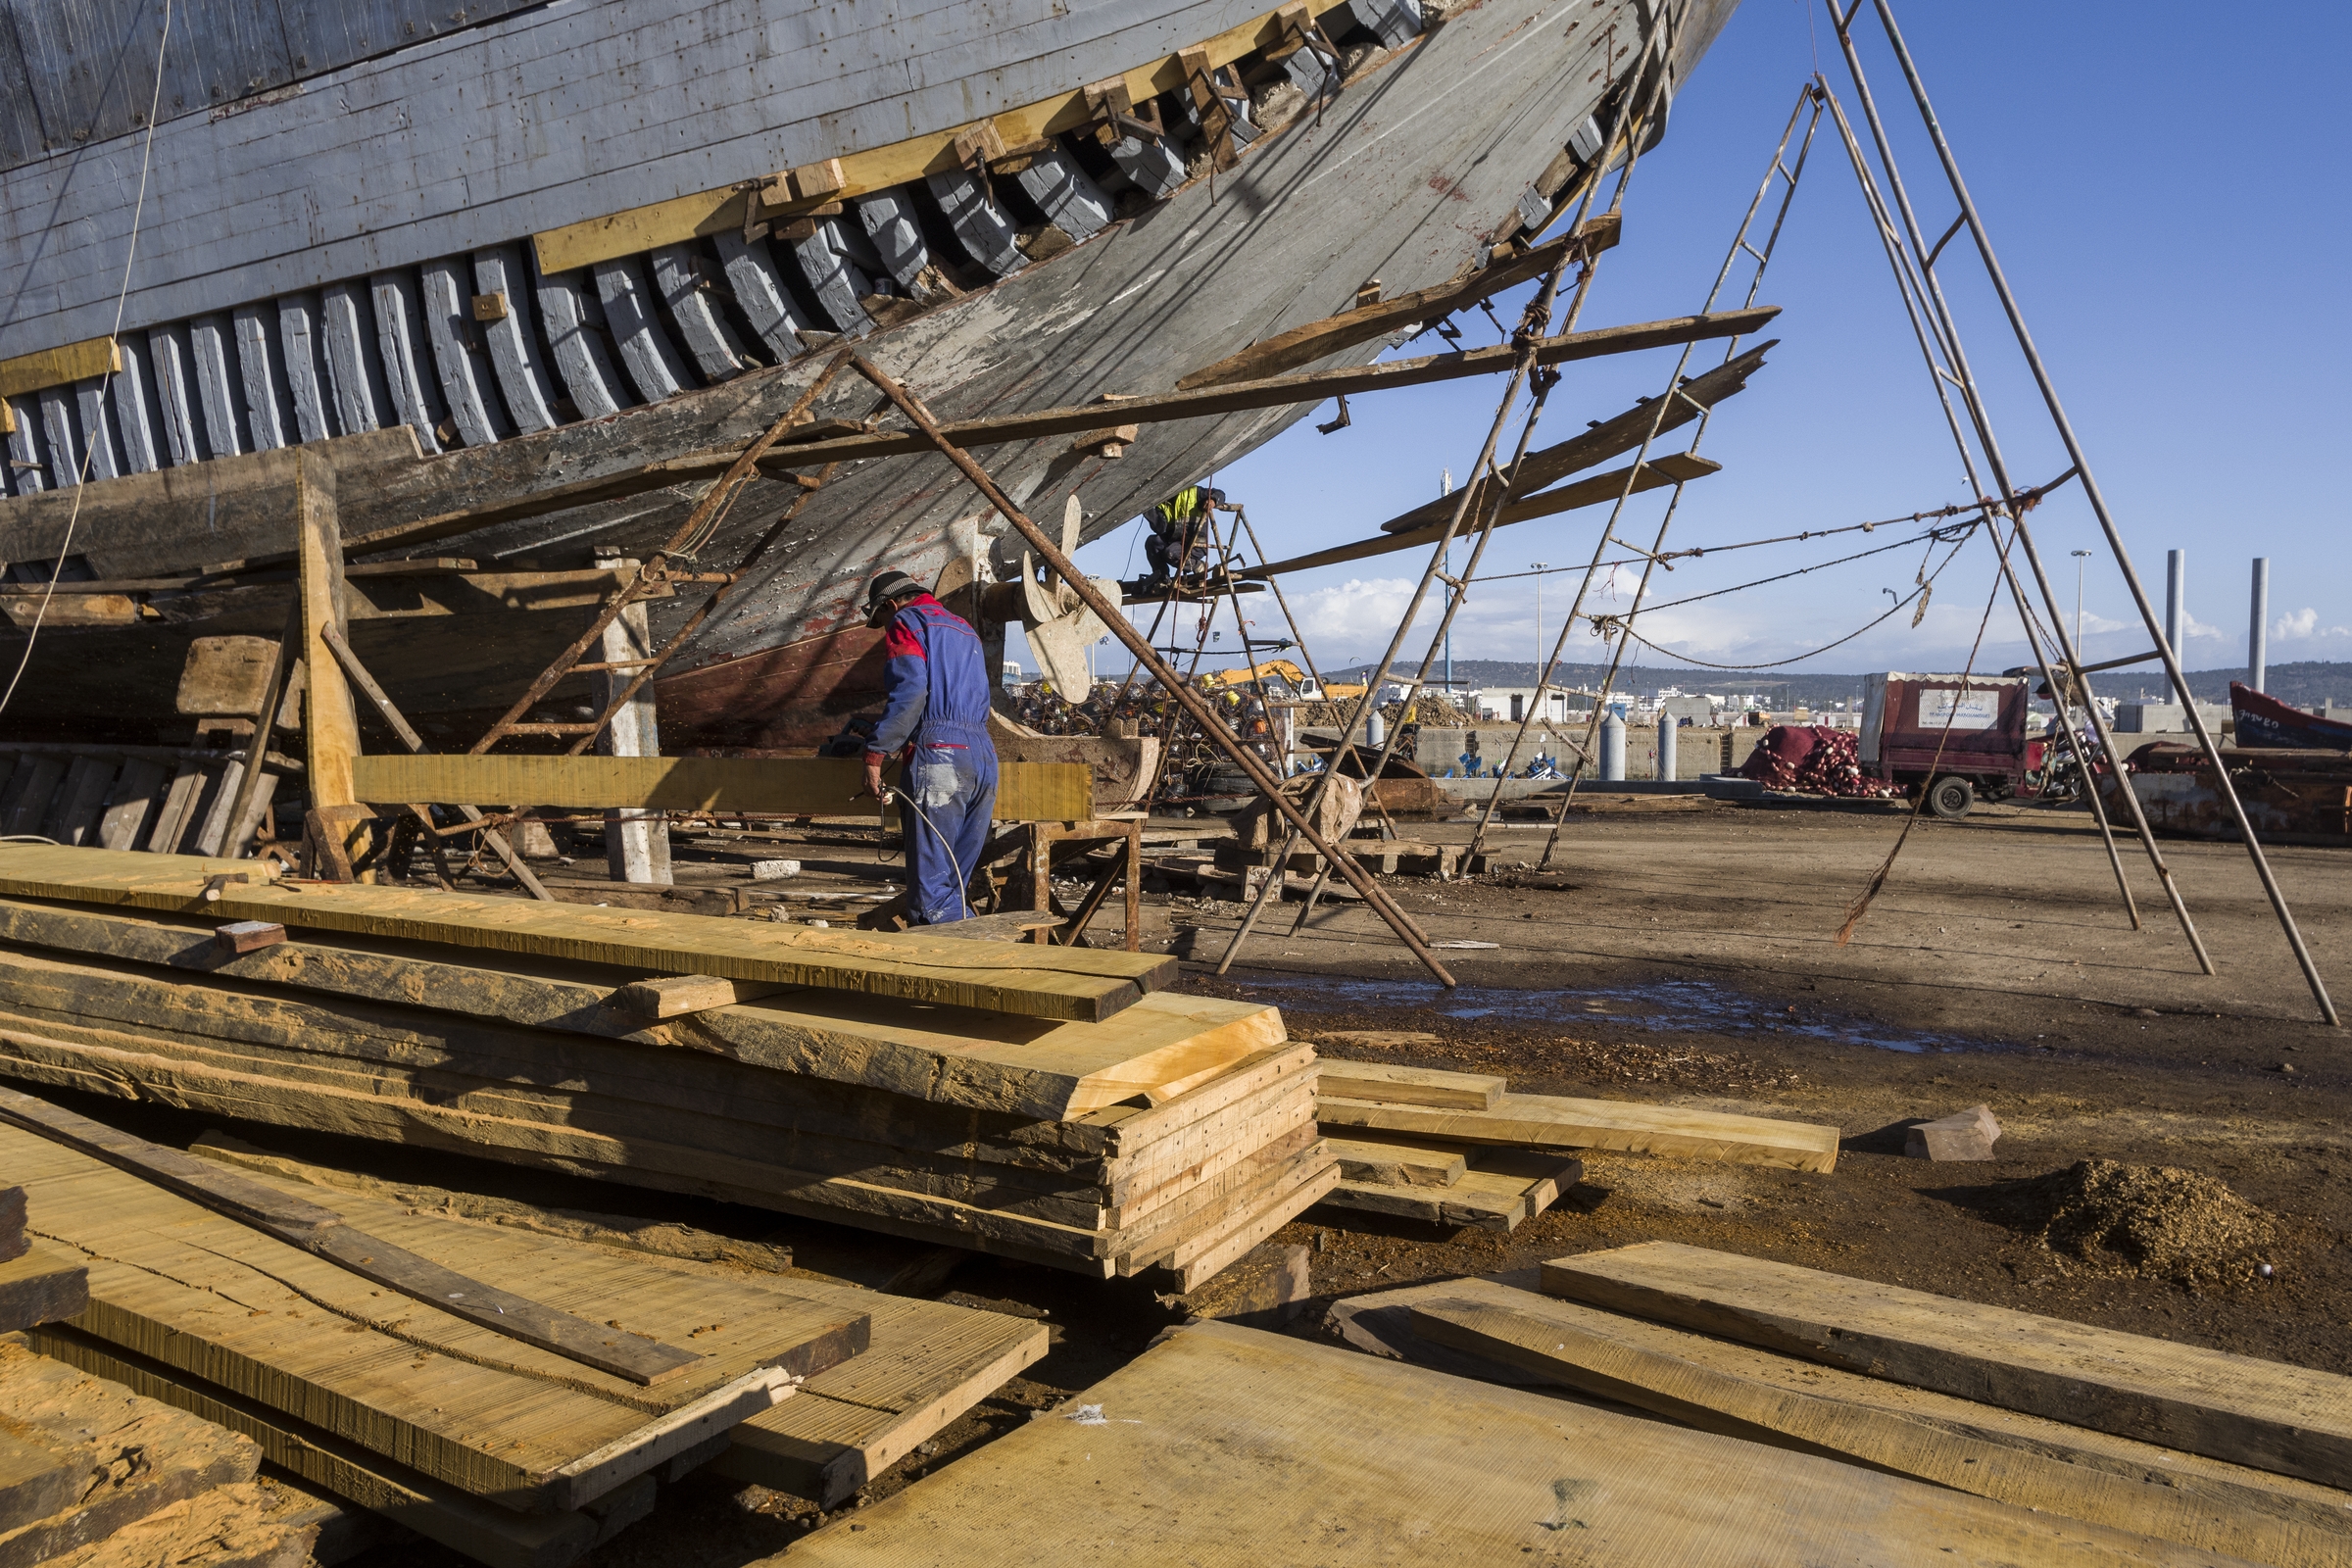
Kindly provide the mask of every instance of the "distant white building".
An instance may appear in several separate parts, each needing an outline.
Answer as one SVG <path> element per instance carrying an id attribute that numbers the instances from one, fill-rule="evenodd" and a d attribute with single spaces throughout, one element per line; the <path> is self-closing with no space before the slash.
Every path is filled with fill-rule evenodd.
<path id="1" fill-rule="evenodd" d="M 1528 718 L 1531 706 L 1537 702 L 1538 687 L 1487 687 L 1474 694 L 1475 708 L 1483 720 L 1520 722 Z M 1571 693 L 1555 687 L 1544 687 L 1541 718 L 1553 723 L 1569 718 Z M 1579 713 L 1590 708 L 1587 704 L 1579 708 Z"/>

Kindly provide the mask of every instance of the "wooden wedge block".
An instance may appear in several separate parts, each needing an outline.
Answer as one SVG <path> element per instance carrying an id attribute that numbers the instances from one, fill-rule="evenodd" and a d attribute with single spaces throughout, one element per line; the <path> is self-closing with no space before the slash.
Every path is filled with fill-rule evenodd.
<path id="1" fill-rule="evenodd" d="M 1704 1430 L 1805 1452 L 1826 1452 L 1865 1466 L 2040 1511 L 2137 1532 L 2230 1556 L 2304 1568 L 2339 1561 L 2352 1540 L 2352 1494 L 1810 1363 L 1486 1280 L 1463 1280 L 1407 1292 L 1414 1334 L 1437 1345 L 1484 1356 L 1585 1394 L 1640 1408 Z"/>
<path id="2" fill-rule="evenodd" d="M 23 1253 L 0 1266 L 0 1333 L 20 1332 L 39 1324 L 74 1317 L 87 1306 L 87 1270 L 80 1260 L 42 1247 L 28 1247 Z"/>
<path id="3" fill-rule="evenodd" d="M 1469 1166 L 1462 1150 L 1391 1143 L 1333 1138 L 1327 1140 L 1340 1166 L 1344 1182 L 1389 1187 L 1447 1188 L 1459 1180 Z"/>
<path id="4" fill-rule="evenodd" d="M 1702 1158 L 1821 1172 L 1833 1170 L 1839 1143 L 1838 1128 L 1636 1102 L 1504 1094 L 1491 1111 L 1395 1105 L 1323 1094 L 1318 1096 L 1317 1119 L 1332 1130 L 1366 1129 L 1467 1144 L 1646 1152 L 1685 1158 Z"/>
<path id="5" fill-rule="evenodd" d="M 621 1011 L 651 1019 L 665 1019 L 762 999 L 790 989 L 780 984 L 725 979 L 701 975 L 656 977 L 622 986 L 612 994 L 611 1004 Z"/>
<path id="6" fill-rule="evenodd" d="M 2352 1378 L 1678 1244 L 1649 1243 L 1544 1263 L 1544 1292 L 1938 1392 L 1986 1399 L 2012 1409 L 2337 1487 L 2352 1487 Z"/>
<path id="7" fill-rule="evenodd" d="M 1211 1322 L 1183 1326 L 1070 1401 L 877 1503 L 793 1544 L 794 1568 L 955 1563 L 959 1568 L 1014 1568 L 1086 1559 L 1113 1541 L 1135 1561 L 1421 1565 L 1574 1563 L 1674 1568 L 1684 1564 L 1853 1564 L 1984 1568 L 2064 1562 L 2077 1568 L 2212 1568 L 2213 1555 L 1844 1464 L 1564 1401 L 1551 1395 L 1483 1385 L 1277 1334 Z M 1041 1503 L 1041 1478 L 1076 1478 L 1083 1507 Z"/>
<path id="8" fill-rule="evenodd" d="M 1376 1102 L 1492 1111 L 1500 1103 L 1507 1083 L 1502 1077 L 1404 1066 L 1325 1059 L 1320 1072 L 1320 1092 L 1335 1098 Z"/>

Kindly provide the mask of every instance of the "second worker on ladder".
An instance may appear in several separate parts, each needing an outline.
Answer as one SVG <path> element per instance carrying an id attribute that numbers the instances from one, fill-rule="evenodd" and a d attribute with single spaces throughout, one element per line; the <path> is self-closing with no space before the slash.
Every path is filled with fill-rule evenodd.
<path id="1" fill-rule="evenodd" d="M 970 912 L 965 892 L 988 838 L 998 780 L 998 762 L 987 729 L 992 686 L 979 633 L 904 572 L 892 570 L 879 573 L 867 586 L 866 624 L 885 630 L 887 709 L 864 752 L 865 792 L 879 799 L 883 791 L 882 769 L 894 753 L 906 761 L 901 782 L 902 832 L 908 869 L 910 913 L 921 924 L 942 924 L 964 919 Z"/>

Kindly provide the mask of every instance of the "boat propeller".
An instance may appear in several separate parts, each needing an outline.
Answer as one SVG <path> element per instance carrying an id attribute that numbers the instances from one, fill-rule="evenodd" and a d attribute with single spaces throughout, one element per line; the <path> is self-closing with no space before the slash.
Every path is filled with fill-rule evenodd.
<path id="1" fill-rule="evenodd" d="M 1044 674 L 1063 701 L 1075 705 L 1087 700 L 1093 683 L 1086 651 L 1108 630 L 1069 582 L 1048 568 L 1039 568 L 1028 551 L 1022 552 L 1023 628 Z M 1062 517 L 1060 547 L 1065 560 L 1078 548 L 1083 511 L 1075 495 L 1067 499 Z M 1094 586 L 1114 606 L 1123 602 L 1122 587 L 1115 579 L 1093 577 Z"/>

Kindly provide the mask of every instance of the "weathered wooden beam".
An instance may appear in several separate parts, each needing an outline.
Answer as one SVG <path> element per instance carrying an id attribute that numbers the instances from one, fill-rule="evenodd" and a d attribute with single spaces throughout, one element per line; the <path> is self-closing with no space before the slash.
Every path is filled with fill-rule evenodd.
<path id="1" fill-rule="evenodd" d="M 521 802 L 577 809 L 630 809 L 838 815 L 858 809 L 862 773 L 858 759 L 750 759 L 488 754 L 484 755 L 369 756 L 355 760 L 354 775 L 360 799 L 384 803 Z M 1091 771 L 1080 763 L 1006 762 L 1001 765 L 995 816 L 1004 820 L 1075 821 L 1093 816 Z"/>
<path id="2" fill-rule="evenodd" d="M 1563 512 L 1614 501 L 1626 491 L 1626 480 L 1632 476 L 1634 494 L 1682 483 L 1719 471 L 1721 466 L 1708 460 L 1684 454 L 1666 454 L 1642 466 L 1638 473 L 1629 467 L 1606 472 L 1503 507 L 1494 525 L 1498 527 Z M 1443 522 L 1402 532 L 1389 533 L 1251 568 L 1238 574 L 1246 578 L 1263 578 L 1437 543 L 1445 532 Z"/>
<path id="3" fill-rule="evenodd" d="M 1566 249 L 1588 257 L 1616 244 L 1621 230 L 1611 214 L 1588 222 L 1576 235 L 1563 237 L 1455 279 L 1354 309 L 1282 332 L 1179 379 L 1176 390 L 1187 391 L 1274 376 L 1409 326 L 1436 321 L 1480 303 L 1511 287 L 1545 275 Z"/>
<path id="4" fill-rule="evenodd" d="M 421 459 L 407 428 L 317 444 L 342 474 L 340 520 L 347 553 L 356 555 L 422 544 L 499 523 L 716 479 L 742 456 L 743 446 L 689 450 L 719 416 L 768 420 L 797 395 L 810 369 L 798 361 L 597 421 L 592 441 L 575 425 Z M 165 552 L 179 540 L 282 539 L 296 455 L 306 447 L 230 459 L 0 502 L 0 560 L 55 554 L 74 496 L 81 498 L 76 536 L 88 540 L 137 539 Z M 1348 368 L 945 424 L 940 431 L 952 445 L 974 448 L 1097 431 L 1108 424 L 1143 424 L 1202 417 L 1508 371 L 1516 350 L 1505 345 L 1358 368 Z M 1547 365 L 1755 331 L 1779 313 L 1775 306 L 1568 333 L 1546 340 L 1538 357 Z M 760 464 L 770 477 L 830 463 L 931 451 L 920 432 L 891 430 L 832 435 L 773 447 Z M 290 563 L 292 553 L 251 548 L 241 560 L 202 562 L 213 570 L 258 570 Z M 649 452 L 678 453 L 647 463 Z"/>
<path id="5" fill-rule="evenodd" d="M 1512 496 L 1527 500 L 1566 475 L 1639 447 L 1649 437 L 1663 435 L 1690 422 L 1742 389 L 1778 340 L 1769 340 L 1682 384 L 1661 416 L 1655 409 L 1655 399 L 1644 399 L 1626 412 L 1559 443 L 1527 455 L 1515 467 Z M 1426 503 L 1381 524 L 1383 532 L 1401 533 L 1446 522 L 1457 502 L 1448 497 Z M 1483 495 L 1473 502 L 1473 516 L 1488 498 Z M 1483 492 L 1494 481 L 1490 478 L 1476 481 Z"/>
<path id="6" fill-rule="evenodd" d="M 207 878 L 219 872 L 250 872 L 255 864 L 153 854 L 12 844 L 0 848 L 0 895 L 281 922 L 290 929 L 311 928 L 612 965 L 644 973 L 693 974 L 808 986 L 1037 1017 L 1101 1022 L 1167 984 L 1178 968 L 1173 957 L 1105 951 L 943 941 L 926 935 L 834 931 L 625 908 L 605 908 L 357 884 L 231 884 L 211 904 L 201 897 Z"/>
<path id="7" fill-rule="evenodd" d="M 2352 1482 L 2352 1380 L 2338 1374 L 2037 1315 L 1722 1251 L 1671 1243 L 1647 1243 L 1545 1262 L 1541 1279 L 1544 1293 L 1926 1389 L 2340 1488 Z"/>

